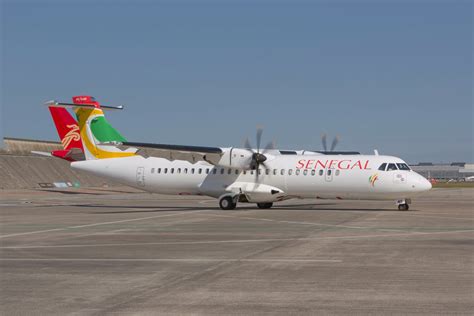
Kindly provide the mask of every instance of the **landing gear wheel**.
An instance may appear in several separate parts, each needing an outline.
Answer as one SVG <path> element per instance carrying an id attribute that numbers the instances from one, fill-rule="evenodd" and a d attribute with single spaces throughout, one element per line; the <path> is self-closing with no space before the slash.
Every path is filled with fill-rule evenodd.
<path id="1" fill-rule="evenodd" d="M 232 197 L 228 196 L 224 196 L 226 197 L 221 198 L 219 202 L 219 205 L 222 210 L 231 210 L 235 209 L 237 205 L 234 201 Z"/>
<path id="2" fill-rule="evenodd" d="M 269 202 L 271 203 L 257 203 L 258 208 L 263 209 L 268 209 L 272 207 L 273 205 L 273 203 Z"/>
<path id="3" fill-rule="evenodd" d="M 409 205 L 407 204 L 400 204 L 399 206 L 398 204 L 398 209 L 401 211 L 408 211 L 409 209 Z"/>

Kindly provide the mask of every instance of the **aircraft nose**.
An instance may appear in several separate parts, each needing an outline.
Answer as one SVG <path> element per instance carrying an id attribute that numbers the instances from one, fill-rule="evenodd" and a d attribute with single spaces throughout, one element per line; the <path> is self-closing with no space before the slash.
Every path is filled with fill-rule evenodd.
<path id="1" fill-rule="evenodd" d="M 416 174 L 416 178 L 414 180 L 412 184 L 412 187 L 414 190 L 419 192 L 426 191 L 430 190 L 432 187 L 432 183 L 422 176 L 418 174 Z"/>

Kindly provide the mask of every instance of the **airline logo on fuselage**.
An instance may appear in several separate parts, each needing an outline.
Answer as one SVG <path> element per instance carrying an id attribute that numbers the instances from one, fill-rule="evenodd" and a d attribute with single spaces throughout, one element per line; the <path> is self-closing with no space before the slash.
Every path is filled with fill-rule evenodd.
<path id="1" fill-rule="evenodd" d="M 375 174 L 369 177 L 369 182 L 374 188 L 375 184 L 375 183 L 378 179 L 378 174 Z"/>
<path id="2" fill-rule="evenodd" d="M 302 159 L 297 162 L 296 169 L 319 169 L 317 168 L 326 169 L 353 170 L 353 169 L 366 170 L 371 170 L 368 165 L 369 165 L 369 160 L 362 160 L 340 159 L 342 160 L 337 159 L 321 160 Z"/>
<path id="3" fill-rule="evenodd" d="M 67 148 L 73 140 L 74 141 L 79 141 L 81 138 L 79 132 L 79 126 L 75 124 L 71 124 L 73 125 L 67 125 L 67 128 L 71 129 L 68 132 L 61 141 L 62 144 L 64 148 Z"/>

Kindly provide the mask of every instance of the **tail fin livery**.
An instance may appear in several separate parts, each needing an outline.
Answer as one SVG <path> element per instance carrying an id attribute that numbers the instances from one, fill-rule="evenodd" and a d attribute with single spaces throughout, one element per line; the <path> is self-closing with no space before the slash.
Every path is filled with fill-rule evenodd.
<path id="1" fill-rule="evenodd" d="M 85 157 L 87 160 L 96 159 L 126 157 L 135 155 L 136 149 L 130 149 L 123 151 L 116 147 L 111 145 L 104 145 L 102 143 L 125 142 L 126 140 L 117 130 L 113 128 L 105 118 L 102 108 L 107 109 L 122 109 L 122 107 L 102 106 L 92 96 L 75 96 L 72 103 L 60 103 L 55 101 L 47 103 L 51 107 L 72 107 L 76 114 Z"/>
<path id="2" fill-rule="evenodd" d="M 85 160 L 78 122 L 76 121 L 66 109 L 57 107 L 49 107 L 50 112 L 55 125 L 64 150 L 56 150 L 51 152 L 52 156 L 71 161 Z"/>
<path id="3" fill-rule="evenodd" d="M 65 150 L 73 148 L 80 148 L 82 151 L 82 143 L 80 135 L 79 126 L 77 122 L 70 114 L 67 110 L 63 108 L 53 107 L 49 107 L 50 112 L 62 144 Z"/>

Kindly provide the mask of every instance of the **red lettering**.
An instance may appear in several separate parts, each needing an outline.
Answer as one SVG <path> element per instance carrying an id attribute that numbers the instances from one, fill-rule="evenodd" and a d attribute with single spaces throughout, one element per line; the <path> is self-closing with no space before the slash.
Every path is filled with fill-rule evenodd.
<path id="1" fill-rule="evenodd" d="M 333 169 L 333 165 L 337 163 L 338 160 L 331 160 L 329 164 L 329 168 L 328 166 L 329 169 Z"/>
<path id="2" fill-rule="evenodd" d="M 297 168 L 300 169 L 304 167 L 305 165 L 305 160 L 303 159 L 299 161 L 298 162 Z"/>
<path id="3" fill-rule="evenodd" d="M 360 160 L 359 159 L 356 163 L 355 162 L 351 168 L 352 169 L 354 169 L 357 165 L 359 169 L 362 169 L 362 165 Z"/>
<path id="4" fill-rule="evenodd" d="M 368 159 L 365 163 L 364 168 L 366 170 L 371 170 L 371 168 L 368 168 L 369 161 Z"/>
<path id="5" fill-rule="evenodd" d="M 317 159 L 316 164 L 314 168 L 315 169 L 317 168 L 318 164 L 322 167 L 320 168 L 326 168 L 326 166 L 328 162 L 328 160 L 326 160 L 324 164 L 319 160 L 318 161 Z"/>
<path id="6" fill-rule="evenodd" d="M 307 169 L 309 169 L 314 162 L 314 160 L 308 160 L 305 167 Z"/>
<path id="7" fill-rule="evenodd" d="M 344 170 L 344 169 L 348 169 L 350 168 L 350 164 L 351 160 L 341 160 L 338 164 L 338 168 Z M 348 163 L 346 165 L 342 165 L 343 162 L 344 164 L 344 162 Z"/>

